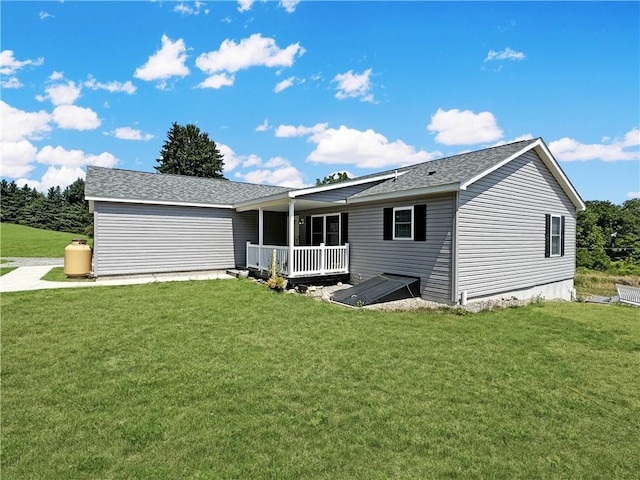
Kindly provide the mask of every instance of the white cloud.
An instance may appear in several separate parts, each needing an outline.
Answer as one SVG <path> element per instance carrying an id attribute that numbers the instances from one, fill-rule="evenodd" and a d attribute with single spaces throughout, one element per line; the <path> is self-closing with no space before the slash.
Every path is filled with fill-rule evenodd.
<path id="1" fill-rule="evenodd" d="M 640 160 L 640 150 L 636 147 L 640 146 L 640 129 L 634 128 L 625 134 L 623 138 L 611 139 L 605 138 L 601 144 L 583 144 L 571 138 L 565 137 L 553 142 L 549 143 L 549 148 L 553 154 L 558 160 L 565 161 L 577 161 L 600 160 L 607 162 L 624 161 L 630 160 L 635 161 Z"/>
<path id="2" fill-rule="evenodd" d="M 130 127 L 118 127 L 110 134 L 119 139 L 139 141 L 149 141 L 155 137 L 151 134 L 143 134 L 140 130 L 134 129 Z"/>
<path id="3" fill-rule="evenodd" d="M 271 128 L 268 123 L 268 119 L 265 119 L 263 123 L 257 127 L 256 126 L 256 131 L 259 132 L 267 131 L 267 130 L 271 129 Z"/>
<path id="4" fill-rule="evenodd" d="M 360 98 L 361 101 L 365 102 L 374 102 L 373 94 L 371 93 L 372 85 L 370 81 L 370 77 L 372 73 L 372 69 L 371 68 L 360 74 L 354 74 L 352 69 L 345 73 L 336 75 L 332 81 L 338 83 L 337 92 L 335 97 L 339 99 L 354 98 Z"/>
<path id="5" fill-rule="evenodd" d="M 300 2 L 300 0 L 280 0 L 279 5 L 279 6 L 283 8 L 289 13 L 293 13 Z"/>
<path id="6" fill-rule="evenodd" d="M 431 117 L 431 123 L 427 126 L 427 130 L 437 133 L 435 140 L 439 143 L 447 145 L 469 145 L 490 142 L 498 140 L 503 137 L 503 132 L 498 126 L 495 118 L 491 112 L 481 112 L 477 114 L 469 110 L 462 111 L 455 109 L 445 111 L 439 108 L 437 112 Z"/>
<path id="7" fill-rule="evenodd" d="M 105 90 L 111 93 L 115 93 L 120 92 L 126 93 L 130 95 L 136 92 L 136 88 L 131 81 L 121 82 L 113 81 L 105 83 L 99 82 L 94 78 L 90 76 L 88 80 L 83 83 L 84 86 L 92 90 Z"/>
<path id="8" fill-rule="evenodd" d="M 501 140 L 492 145 L 493 146 L 499 146 L 504 145 L 509 143 L 513 143 L 526 140 L 530 140 L 534 138 L 531 133 L 528 133 L 524 134 L 509 140 Z"/>
<path id="9" fill-rule="evenodd" d="M 54 70 L 50 76 L 49 79 L 51 81 L 55 81 L 62 80 L 64 77 L 63 72 L 58 72 Z"/>
<path id="10" fill-rule="evenodd" d="M 166 80 L 172 77 L 177 76 L 182 77 L 187 76 L 190 72 L 185 63 L 187 56 L 185 43 L 183 39 L 179 39 L 174 42 L 166 35 L 163 35 L 161 40 L 162 44 L 162 48 L 149 57 L 148 61 L 142 66 L 136 69 L 133 77 L 148 81 L 161 81 L 157 86 L 163 90 L 166 86 Z"/>
<path id="11" fill-rule="evenodd" d="M 245 12 L 251 9 L 253 4 L 256 0 L 238 0 L 238 11 L 243 12 Z"/>
<path id="12" fill-rule="evenodd" d="M 218 143 L 217 145 L 218 149 L 223 156 L 224 166 L 224 173 L 232 171 L 239 165 L 243 163 L 246 159 L 246 157 L 236 155 L 234 151 L 228 146 L 224 144 Z"/>
<path id="13" fill-rule="evenodd" d="M 293 65 L 296 56 L 304 55 L 305 49 L 298 43 L 292 44 L 283 49 L 279 48 L 273 38 L 265 38 L 259 33 L 243 39 L 238 44 L 229 39 L 223 41 L 218 50 L 200 54 L 196 60 L 196 66 L 202 71 L 215 77 L 219 77 L 224 73 L 228 74 L 222 78 L 226 81 L 222 84 L 220 78 L 213 80 L 208 79 L 201 83 L 201 87 L 219 88 L 233 83 L 234 78 L 232 74 L 244 69 L 258 66 L 271 67 L 289 67 Z"/>
<path id="14" fill-rule="evenodd" d="M 490 61 L 507 60 L 522 60 L 526 58 L 526 56 L 523 52 L 519 52 L 515 51 L 508 47 L 502 51 L 498 51 L 490 50 L 487 56 L 484 61 L 486 62 Z"/>
<path id="15" fill-rule="evenodd" d="M 37 96 L 36 98 L 40 101 L 44 101 L 45 99 L 49 99 L 53 105 L 71 105 L 81 96 L 81 86 L 77 86 L 74 81 L 69 81 L 65 84 L 57 84 L 48 86 L 45 90 L 46 94 L 45 96 Z M 56 74 L 56 79 L 59 77 Z M 57 72 L 53 73 L 57 74 Z"/>
<path id="16" fill-rule="evenodd" d="M 2 79 L 0 82 L 0 86 L 3 88 L 9 89 L 14 88 L 21 88 L 23 85 L 15 76 L 14 77 L 10 77 L 7 79 Z"/>
<path id="17" fill-rule="evenodd" d="M 43 20 L 47 18 L 54 17 L 53 15 L 45 11 L 40 11 L 39 13 L 39 17 L 42 21 Z"/>
<path id="18" fill-rule="evenodd" d="M 209 10 L 204 2 L 196 1 L 192 3 L 185 3 L 181 2 L 173 8 L 175 12 L 180 13 L 184 15 L 198 15 L 201 13 L 208 14 Z"/>
<path id="19" fill-rule="evenodd" d="M 250 183 L 274 185 L 295 188 L 302 188 L 309 185 L 305 184 L 302 173 L 297 169 L 291 165 L 289 161 L 280 157 L 276 157 L 268 161 L 265 165 L 267 168 L 255 170 L 242 174 L 236 174 L 236 177 L 244 180 Z"/>
<path id="20" fill-rule="evenodd" d="M 295 77 L 290 77 L 276 84 L 274 91 L 275 93 L 279 93 L 284 90 L 293 86 L 295 79 Z"/>
<path id="21" fill-rule="evenodd" d="M 319 133 L 324 131 L 328 128 L 328 123 L 319 123 L 312 127 L 311 127 L 286 125 L 282 125 L 278 126 L 275 132 L 276 137 L 284 138 L 304 136 Z"/>
<path id="22" fill-rule="evenodd" d="M 309 140 L 316 144 L 316 148 L 306 159 L 312 162 L 330 164 L 350 164 L 363 168 L 379 168 L 397 165 L 406 165 L 424 162 L 441 156 L 440 152 L 427 152 L 423 150 L 419 150 L 399 140 L 391 142 L 384 136 L 372 130 L 360 131 L 342 126 L 338 129 L 328 129 L 312 135 Z"/>
<path id="23" fill-rule="evenodd" d="M 12 107 L 0 99 L 0 118 L 2 118 L 0 125 L 0 137 L 3 141 L 16 142 L 25 139 L 32 139 L 37 140 L 43 138 L 45 134 L 51 131 L 50 120 L 51 122 L 51 115 L 45 111 L 33 112 L 26 112 Z"/>
<path id="24" fill-rule="evenodd" d="M 27 175 L 35 168 L 32 164 L 36 158 L 37 148 L 25 139 L 17 142 L 5 141 L 0 142 L 0 150 L 2 161 L 0 164 L 0 176 L 11 178 L 16 178 Z"/>
<path id="25" fill-rule="evenodd" d="M 15 59 L 13 50 L 5 50 L 0 53 L 0 74 L 10 76 L 8 75 L 13 75 L 19 70 L 29 65 L 34 66 L 41 66 L 44 62 L 44 58 L 40 57 L 35 60 L 29 60 L 19 61 Z"/>
<path id="26" fill-rule="evenodd" d="M 73 105 L 60 105 L 53 110 L 52 117 L 53 121 L 58 124 L 59 127 L 64 129 L 85 130 L 90 130 L 98 128 L 102 123 L 95 112 L 89 108 L 80 107 Z"/>
<path id="27" fill-rule="evenodd" d="M 235 80 L 235 76 L 224 73 L 220 74 L 215 74 L 210 76 L 198 85 L 198 87 L 203 88 L 210 88 L 217 89 L 221 88 L 225 86 L 229 86 L 233 85 Z"/>
<path id="28" fill-rule="evenodd" d="M 108 152 L 104 152 L 98 155 L 90 154 L 86 154 L 80 150 L 67 150 L 60 146 L 54 147 L 49 145 L 42 148 L 36 155 L 36 160 L 40 163 L 48 165 L 61 166 L 65 166 L 70 168 L 81 167 L 88 165 L 107 167 L 112 167 L 116 165 L 118 160 L 115 156 Z"/>
<path id="29" fill-rule="evenodd" d="M 627 197 L 632 198 L 640 198 L 640 192 L 628 192 L 627 195 Z"/>
<path id="30" fill-rule="evenodd" d="M 262 164 L 262 160 L 258 155 L 252 154 L 248 156 L 247 156 L 245 160 L 243 161 L 242 166 L 244 168 L 259 166 Z"/>
<path id="31" fill-rule="evenodd" d="M 51 166 L 47 170 L 40 181 L 22 178 L 16 182 L 19 185 L 24 185 L 25 183 L 30 187 L 40 191 L 45 192 L 52 187 L 59 186 L 63 189 L 70 185 L 79 178 L 85 179 L 85 173 L 83 169 L 79 167 L 71 167 L 63 166 L 58 168 Z"/>

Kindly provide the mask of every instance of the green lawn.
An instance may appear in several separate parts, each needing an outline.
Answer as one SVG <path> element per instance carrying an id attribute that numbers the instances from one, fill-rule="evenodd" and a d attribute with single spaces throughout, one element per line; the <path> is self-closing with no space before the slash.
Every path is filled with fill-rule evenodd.
<path id="1" fill-rule="evenodd" d="M 249 281 L 220 280 L 2 294 L 2 429 L 2 479 L 43 478 L 207 478 L 276 479 L 609 478 L 636 478 L 640 467 L 640 325 L 638 310 L 631 307 L 557 303 L 464 316 L 440 312 L 395 313 L 343 308 L 296 295 L 278 294 Z"/>
<path id="2" fill-rule="evenodd" d="M 58 232 L 19 225 L 7 223 L 0 223 L 0 255 L 4 257 L 63 257 L 65 247 L 70 244 L 72 239 L 78 238 L 87 239 L 87 237 L 82 235 L 64 232 Z"/>
<path id="3" fill-rule="evenodd" d="M 82 277 L 78 278 L 68 278 L 64 272 L 64 267 L 54 267 L 42 277 L 42 280 L 56 282 L 93 282 L 96 280 L 92 278 L 86 278 Z"/>
<path id="4" fill-rule="evenodd" d="M 18 267 L 0 267 L 0 276 L 4 275 L 16 269 Z"/>

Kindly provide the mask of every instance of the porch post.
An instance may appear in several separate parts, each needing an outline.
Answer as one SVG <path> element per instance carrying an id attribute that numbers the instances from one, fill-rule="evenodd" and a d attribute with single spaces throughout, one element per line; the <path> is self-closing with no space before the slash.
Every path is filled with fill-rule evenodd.
<path id="1" fill-rule="evenodd" d="M 290 199 L 289 206 L 289 217 L 288 240 L 288 272 L 289 276 L 293 276 L 295 271 L 294 266 L 294 252 L 295 230 L 295 199 Z"/>
<path id="2" fill-rule="evenodd" d="M 263 267 L 262 262 L 263 238 L 263 231 L 264 227 L 263 218 L 263 208 L 259 207 L 258 211 L 259 221 L 258 230 L 259 228 L 259 235 L 258 246 L 259 244 L 258 253 L 258 266 L 260 270 Z"/>

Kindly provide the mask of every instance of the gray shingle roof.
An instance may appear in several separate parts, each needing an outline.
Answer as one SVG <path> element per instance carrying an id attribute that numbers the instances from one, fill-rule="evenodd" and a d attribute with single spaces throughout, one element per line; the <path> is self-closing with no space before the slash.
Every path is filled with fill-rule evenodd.
<path id="1" fill-rule="evenodd" d="M 444 185 L 458 183 L 462 184 L 510 157 L 538 139 L 531 139 L 457 155 L 397 169 L 398 173 L 405 172 L 396 179 L 388 180 L 356 194 L 351 198 L 359 198 L 368 196 Z"/>
<path id="2" fill-rule="evenodd" d="M 85 197 L 92 197 L 136 201 L 143 201 L 177 203 L 191 203 L 213 205 L 232 205 L 238 202 L 281 193 L 292 190 L 288 188 L 237 182 L 226 180 L 145 172 L 89 166 L 87 170 L 85 192 Z"/>

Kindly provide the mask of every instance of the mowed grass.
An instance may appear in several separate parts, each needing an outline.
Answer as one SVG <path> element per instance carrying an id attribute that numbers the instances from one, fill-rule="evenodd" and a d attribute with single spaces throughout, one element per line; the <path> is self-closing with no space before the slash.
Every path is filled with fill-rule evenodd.
<path id="1" fill-rule="evenodd" d="M 631 307 L 554 303 L 469 315 L 440 312 L 395 313 L 343 308 L 296 295 L 278 294 L 246 280 L 220 280 L 2 294 L 2 479 L 35 478 L 209 478 L 276 479 L 635 478 L 640 470 L 640 325 L 638 310 Z"/>
<path id="2" fill-rule="evenodd" d="M 62 232 L 58 232 L 19 225 L 7 223 L 0 223 L 0 256 L 5 257 L 63 257 L 65 247 L 70 244 L 72 240 L 78 238 L 87 240 L 87 236 L 72 233 Z"/>

